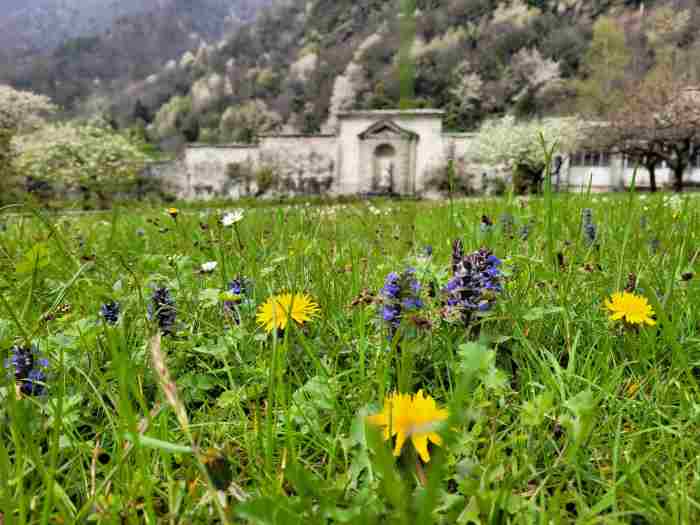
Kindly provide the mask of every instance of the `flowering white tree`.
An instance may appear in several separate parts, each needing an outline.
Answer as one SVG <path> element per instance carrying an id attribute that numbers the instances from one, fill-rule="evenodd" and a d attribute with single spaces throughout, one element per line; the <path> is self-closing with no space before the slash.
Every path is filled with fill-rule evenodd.
<path id="1" fill-rule="evenodd" d="M 513 56 L 511 64 L 511 75 L 528 89 L 535 91 L 550 88 L 560 83 L 560 66 L 558 62 L 543 57 L 537 48 L 523 48 Z"/>
<path id="2" fill-rule="evenodd" d="M 45 117 L 55 112 L 57 108 L 48 97 L 30 92 L 26 91 L 18 91 L 7 85 L 0 85 L 0 128 L 5 129 L 10 129 L 19 132 L 23 132 L 35 129 L 43 123 Z"/>
<path id="3" fill-rule="evenodd" d="M 468 60 L 463 60 L 455 70 L 456 83 L 450 92 L 454 99 L 457 106 L 461 109 L 468 109 L 473 107 L 478 103 L 482 96 L 484 82 L 478 72 L 473 71 L 471 65 Z"/>
<path id="4" fill-rule="evenodd" d="M 7 85 L 0 85 L 0 202 L 11 197 L 12 191 L 16 183 L 16 173 L 13 162 L 14 152 L 12 147 L 13 137 L 18 133 L 23 133 L 37 128 L 44 122 L 43 118 L 56 111 L 57 107 L 51 103 L 49 98 L 44 96 L 25 91 L 18 91 Z"/>
<path id="5" fill-rule="evenodd" d="M 13 144 L 17 152 L 14 164 L 18 172 L 37 180 L 61 184 L 69 188 L 79 188 L 85 191 L 94 191 L 101 199 L 110 190 L 134 181 L 148 159 L 136 143 L 100 122 L 81 124 L 71 122 L 47 125 L 32 133 L 16 136 Z"/>
<path id="6" fill-rule="evenodd" d="M 160 139 L 168 138 L 178 133 L 177 125 L 179 120 L 184 118 L 192 112 L 192 97 L 174 96 L 167 101 L 167 103 L 163 104 L 157 113 L 153 122 L 149 127 L 149 131 L 154 136 Z"/>
<path id="7" fill-rule="evenodd" d="M 470 155 L 474 160 L 487 165 L 502 167 L 536 183 L 542 178 L 542 174 L 546 166 L 547 150 L 554 148 L 554 154 L 573 150 L 581 137 L 582 123 L 578 118 L 553 118 L 518 122 L 512 115 L 484 123 L 470 146 Z"/>
<path id="8" fill-rule="evenodd" d="M 281 125 L 282 119 L 280 115 L 269 108 L 263 100 L 259 99 L 252 99 L 239 106 L 233 106 L 228 108 L 222 116 L 220 124 L 221 136 L 237 141 L 248 143 L 254 141 L 257 135 L 264 133 L 271 133 L 277 131 Z"/>
<path id="9" fill-rule="evenodd" d="M 527 3 L 522 0 L 507 0 L 499 3 L 493 14 L 492 24 L 503 24 L 507 23 L 519 28 L 526 26 L 533 19 L 541 15 L 541 10 L 535 7 L 530 7 Z"/>

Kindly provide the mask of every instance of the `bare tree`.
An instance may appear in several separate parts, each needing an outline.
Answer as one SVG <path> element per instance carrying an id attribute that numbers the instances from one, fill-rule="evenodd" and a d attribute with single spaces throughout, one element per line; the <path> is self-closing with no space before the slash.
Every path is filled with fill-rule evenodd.
<path id="1" fill-rule="evenodd" d="M 659 66 L 643 80 L 627 85 L 625 101 L 619 107 L 608 112 L 605 125 L 597 124 L 588 126 L 586 143 L 591 147 L 625 155 L 639 161 L 649 171 L 652 191 L 656 190 L 655 170 L 661 162 L 665 162 L 673 174 L 673 187 L 675 191 L 682 191 L 684 174 L 690 163 L 694 148 L 700 138 L 700 88 L 681 78 L 676 77 L 671 67 Z"/>

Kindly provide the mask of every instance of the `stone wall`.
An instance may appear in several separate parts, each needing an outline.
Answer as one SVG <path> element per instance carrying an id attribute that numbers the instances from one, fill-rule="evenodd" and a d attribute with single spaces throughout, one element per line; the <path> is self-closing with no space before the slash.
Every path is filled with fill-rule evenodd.
<path id="1" fill-rule="evenodd" d="M 193 144 L 186 147 L 183 159 L 188 181 L 186 190 L 181 197 L 191 199 L 203 199 L 216 197 L 227 198 L 239 198 L 245 195 L 246 186 L 250 192 L 251 182 L 231 176 L 241 172 L 253 173 L 259 165 L 259 149 L 258 145 L 229 144 L 225 145 L 203 145 Z"/>
<path id="2" fill-rule="evenodd" d="M 613 155 L 610 166 L 602 166 L 584 167 L 580 166 L 570 167 L 565 163 L 565 177 L 566 185 L 562 188 L 571 191 L 587 191 L 590 185 L 591 191 L 598 192 L 617 190 L 631 187 L 633 180 L 636 188 L 645 189 L 650 188 L 650 179 L 649 174 L 643 166 L 639 166 L 635 174 L 635 168 L 631 165 L 625 165 L 620 157 Z M 657 188 L 669 188 L 673 187 L 673 172 L 664 165 L 655 170 Z M 700 169 L 691 167 L 686 172 L 683 180 L 685 186 L 700 186 Z"/>
<path id="3" fill-rule="evenodd" d="M 443 133 L 443 147 L 445 152 L 445 156 L 454 155 L 454 158 L 465 158 L 468 154 L 470 150 L 470 145 L 476 135 L 473 133 Z"/>
<path id="4" fill-rule="evenodd" d="M 351 195 L 392 191 L 400 194 L 424 196 L 445 194 L 448 160 L 453 159 L 458 185 L 447 188 L 462 192 L 498 192 L 509 182 L 510 174 L 497 167 L 477 164 L 470 160 L 473 133 L 442 133 L 442 112 L 437 110 L 342 111 L 339 115 L 338 135 L 262 135 L 258 144 L 188 145 L 178 161 L 152 164 L 144 172 L 144 179 L 164 181 L 163 192 L 184 199 L 229 198 L 234 199 L 246 196 Z M 562 191 L 586 190 L 589 186 L 594 190 L 613 190 L 631 185 L 633 169 L 624 165 L 620 158 L 613 158 L 610 166 L 588 167 L 571 166 L 566 157 L 556 182 Z M 657 169 L 657 182 L 661 186 L 671 183 L 671 174 L 666 168 Z M 637 174 L 636 184 L 640 187 L 648 186 L 648 174 L 641 168 Z M 700 169 L 689 170 L 686 181 L 700 185 Z"/>
<path id="5" fill-rule="evenodd" d="M 272 191 L 289 196 L 331 194 L 335 193 L 337 182 L 337 137 L 333 135 L 275 135 L 261 137 L 261 141 L 258 160 L 259 166 L 271 169 L 274 175 L 274 184 Z"/>
<path id="6" fill-rule="evenodd" d="M 323 136 L 278 135 L 261 137 L 259 143 L 254 145 L 229 144 L 217 145 L 190 144 L 178 160 L 166 163 L 151 164 L 145 171 L 149 177 L 158 178 L 164 182 L 172 194 L 179 198 L 188 199 L 227 198 L 235 199 L 247 196 L 280 195 L 316 195 L 334 192 L 337 179 L 337 140 L 335 136 Z"/>
<path id="7" fill-rule="evenodd" d="M 174 160 L 165 162 L 154 162 L 147 165 L 141 173 L 141 178 L 148 187 L 151 180 L 154 185 L 158 185 L 163 194 L 179 198 L 186 198 L 189 185 L 188 178 L 188 174 L 183 160 Z"/>
<path id="8" fill-rule="evenodd" d="M 495 183 L 497 179 L 504 179 L 507 175 L 495 167 L 473 161 L 473 152 L 472 143 L 476 133 L 444 133 L 443 140 L 444 155 L 446 159 L 454 159 L 456 175 L 462 178 L 464 187 L 468 187 L 473 191 L 478 193 L 482 192 L 487 193 L 497 190 L 498 185 Z"/>

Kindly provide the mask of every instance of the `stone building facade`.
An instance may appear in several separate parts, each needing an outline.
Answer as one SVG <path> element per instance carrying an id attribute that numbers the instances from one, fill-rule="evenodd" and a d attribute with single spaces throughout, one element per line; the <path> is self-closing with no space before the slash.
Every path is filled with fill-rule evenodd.
<path id="1" fill-rule="evenodd" d="M 269 195 L 358 195 L 389 194 L 411 196 L 428 196 L 437 194 L 435 181 L 445 169 L 450 158 L 462 165 L 461 176 L 470 177 L 469 185 L 476 191 L 483 189 L 486 183 L 503 176 L 490 167 L 468 164 L 468 152 L 472 135 L 467 133 L 445 133 L 442 126 L 443 112 L 438 110 L 403 110 L 353 111 L 339 113 L 337 133 L 312 135 L 263 135 L 252 145 L 213 145 L 189 144 L 178 160 L 152 171 L 180 199 L 230 198 Z M 593 152 L 573 154 L 563 158 L 556 176 L 556 183 L 560 190 L 591 189 L 595 191 L 614 190 L 631 184 L 634 168 L 626 164 L 623 159 Z M 693 183 L 700 183 L 700 157 L 686 179 Z M 659 186 L 671 181 L 670 173 L 662 167 L 656 172 Z M 644 170 L 638 170 L 635 181 L 638 187 L 648 185 L 648 176 Z"/>

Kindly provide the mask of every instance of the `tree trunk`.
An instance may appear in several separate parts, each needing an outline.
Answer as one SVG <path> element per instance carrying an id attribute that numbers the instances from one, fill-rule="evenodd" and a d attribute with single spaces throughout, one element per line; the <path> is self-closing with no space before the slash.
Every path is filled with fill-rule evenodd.
<path id="1" fill-rule="evenodd" d="M 676 192 L 683 192 L 683 178 L 685 170 L 685 164 L 681 164 L 673 167 L 673 190 Z"/>
<path id="2" fill-rule="evenodd" d="M 649 174 L 650 187 L 650 191 L 653 193 L 657 192 L 657 186 L 655 173 L 656 163 L 652 163 L 654 164 L 649 164 L 645 166 Z"/>
<path id="3" fill-rule="evenodd" d="M 514 181 L 513 179 L 515 193 L 519 195 L 526 194 L 538 194 L 541 190 L 541 185 L 543 177 L 544 166 L 535 168 L 525 164 L 519 164 L 515 167 L 514 174 Z"/>
<path id="4" fill-rule="evenodd" d="M 692 144 L 691 139 L 687 138 L 673 145 L 672 150 L 672 161 L 669 165 L 673 172 L 673 188 L 675 192 L 683 192 L 683 177 L 690 161 L 690 155 L 692 148 Z"/>

